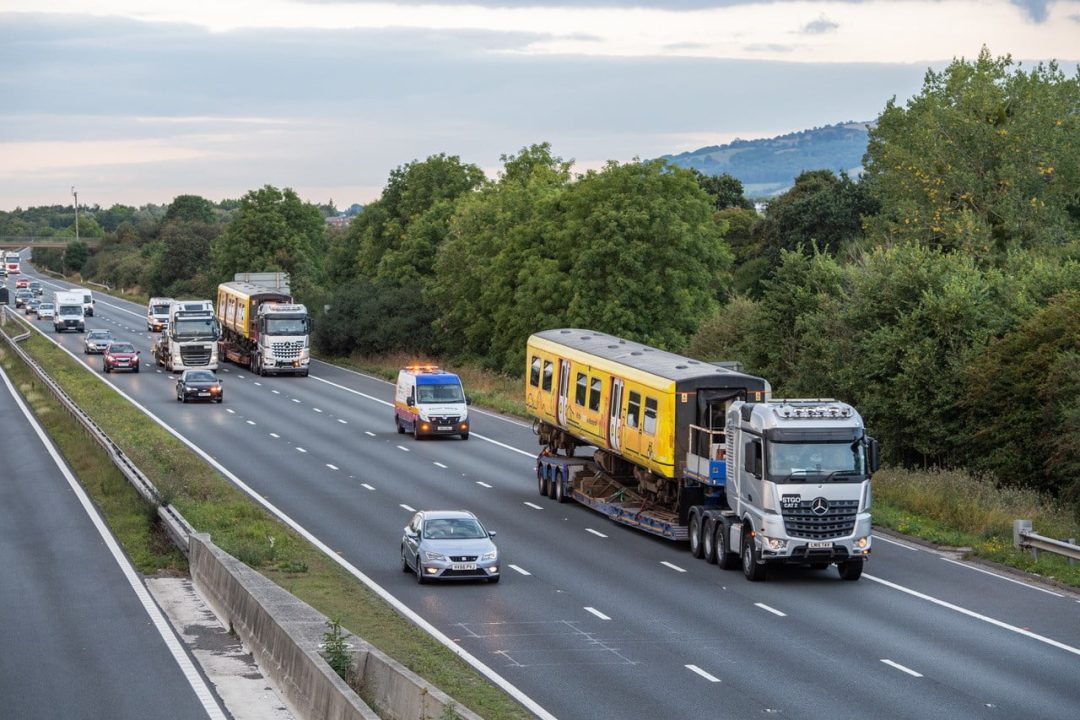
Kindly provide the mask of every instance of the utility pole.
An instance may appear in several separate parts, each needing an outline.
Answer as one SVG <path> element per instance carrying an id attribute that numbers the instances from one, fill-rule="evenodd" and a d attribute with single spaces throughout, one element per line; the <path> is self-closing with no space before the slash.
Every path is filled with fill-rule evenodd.
<path id="1" fill-rule="evenodd" d="M 71 187 L 71 192 L 74 197 L 75 201 L 75 223 L 76 241 L 80 240 L 79 239 L 78 212 L 79 207 L 78 204 L 78 194 L 74 186 Z"/>

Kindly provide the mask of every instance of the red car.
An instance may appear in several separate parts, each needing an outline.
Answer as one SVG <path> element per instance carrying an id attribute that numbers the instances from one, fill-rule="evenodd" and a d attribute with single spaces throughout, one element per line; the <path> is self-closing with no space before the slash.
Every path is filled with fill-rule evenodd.
<path id="1" fill-rule="evenodd" d="M 109 373 L 115 370 L 130 370 L 137 373 L 140 369 L 139 364 L 139 358 L 140 352 L 135 350 L 134 346 L 129 342 L 112 342 L 106 348 L 104 352 L 103 368 L 105 373 Z"/>
<path id="2" fill-rule="evenodd" d="M 28 288 L 30 280 L 28 277 L 20 277 L 16 279 L 15 289 L 24 289 Z"/>

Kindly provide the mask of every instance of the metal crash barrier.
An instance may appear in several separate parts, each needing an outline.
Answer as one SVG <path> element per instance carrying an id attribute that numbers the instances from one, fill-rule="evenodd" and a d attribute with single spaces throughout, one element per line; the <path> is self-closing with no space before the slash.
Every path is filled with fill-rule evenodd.
<path id="1" fill-rule="evenodd" d="M 1069 560 L 1069 564 L 1073 565 L 1076 560 L 1080 560 L 1080 547 L 1076 543 L 1075 538 L 1070 538 L 1065 541 L 1044 537 L 1034 532 L 1031 521 L 1019 519 L 1014 521 L 1013 538 L 1016 549 L 1030 549 L 1036 559 L 1040 550 L 1066 556 Z"/>

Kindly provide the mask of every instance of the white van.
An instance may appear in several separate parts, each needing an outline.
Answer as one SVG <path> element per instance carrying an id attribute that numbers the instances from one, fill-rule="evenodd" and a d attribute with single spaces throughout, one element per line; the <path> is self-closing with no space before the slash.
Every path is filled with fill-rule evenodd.
<path id="1" fill-rule="evenodd" d="M 83 300 L 84 314 L 86 317 L 90 317 L 94 316 L 94 304 L 95 302 L 91 291 L 87 289 L 76 287 L 68 289 L 68 292 L 76 292 L 81 294 Z"/>
<path id="2" fill-rule="evenodd" d="M 175 301 L 171 298 L 152 297 L 147 304 L 147 331 L 158 332 L 163 330 L 167 327 L 169 318 L 169 306 Z"/>
<path id="3" fill-rule="evenodd" d="M 436 366 L 410 366 L 400 369 L 395 394 L 395 423 L 398 433 L 411 432 L 416 439 L 431 435 L 459 435 L 463 441 L 469 438 L 469 422 L 467 406 L 470 402 L 464 393 L 460 379 L 457 375 L 443 371 Z"/>

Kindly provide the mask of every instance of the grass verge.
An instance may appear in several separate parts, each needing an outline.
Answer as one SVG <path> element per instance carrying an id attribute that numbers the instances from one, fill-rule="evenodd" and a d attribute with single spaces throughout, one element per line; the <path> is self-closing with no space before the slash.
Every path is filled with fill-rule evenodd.
<path id="1" fill-rule="evenodd" d="M 266 512 L 192 452 L 56 346 L 33 332 L 22 346 L 107 433 L 198 531 L 209 533 L 215 543 L 329 617 L 339 618 L 342 625 L 427 679 L 463 705 L 491 720 L 531 717 L 529 713 L 447 649 L 412 624 L 325 555 Z M 30 395 L 47 394 L 31 382 L 32 373 L 9 351 L 3 361 L 19 374 Z M 103 503 L 102 510 L 114 533 L 133 521 Z M 81 449 L 61 447 L 72 466 L 78 468 Z M 141 541 L 132 538 L 132 546 L 157 542 L 151 538 Z M 4 330 L 15 335 L 25 326 L 20 319 L 17 332 L 10 325 Z M 147 568 L 172 566 L 160 563 L 146 563 Z M 90 486 L 99 482 L 92 477 L 83 483 Z M 128 549 L 133 556 L 143 551 Z M 44 414 L 59 415 L 55 409 Z"/>

